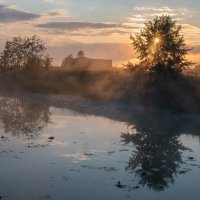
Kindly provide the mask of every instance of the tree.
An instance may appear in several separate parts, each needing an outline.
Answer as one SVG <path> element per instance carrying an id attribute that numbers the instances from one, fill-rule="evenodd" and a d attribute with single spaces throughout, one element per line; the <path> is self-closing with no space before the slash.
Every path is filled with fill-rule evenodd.
<path id="1" fill-rule="evenodd" d="M 160 17 L 155 17 L 152 21 L 148 21 L 145 25 L 141 32 L 135 35 L 136 36 L 131 35 L 130 39 L 132 40 L 133 47 L 139 55 L 138 58 L 141 60 L 140 65 L 149 71 L 164 72 L 180 72 L 186 67 L 193 63 L 187 61 L 185 57 L 189 50 L 190 50 L 185 43 L 184 37 L 181 33 L 181 25 L 176 25 L 176 21 L 172 20 L 171 16 L 158 16 Z"/>
<path id="2" fill-rule="evenodd" d="M 17 71 L 19 70 L 35 68 L 40 69 L 47 69 L 51 66 L 52 60 L 46 52 L 46 48 L 44 43 L 38 36 L 34 35 L 35 36 L 24 38 L 18 37 L 14 37 L 12 41 L 8 41 L 5 43 L 5 47 L 3 52 L 1 53 L 0 58 L 0 72 Z"/>
<path id="3" fill-rule="evenodd" d="M 77 57 L 80 58 L 84 57 L 85 55 L 84 51 L 80 50 L 77 54 Z"/>
<path id="4" fill-rule="evenodd" d="M 74 59 L 72 54 L 69 54 L 68 56 L 64 58 L 61 64 L 61 67 L 65 68 L 66 67 L 73 67 L 74 63 Z"/>

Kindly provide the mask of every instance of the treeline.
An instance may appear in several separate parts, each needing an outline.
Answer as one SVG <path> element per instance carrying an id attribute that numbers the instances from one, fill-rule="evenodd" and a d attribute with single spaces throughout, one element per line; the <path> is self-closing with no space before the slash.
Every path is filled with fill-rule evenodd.
<path id="1" fill-rule="evenodd" d="M 29 72 L 34 73 L 32 72 L 37 72 L 49 69 L 51 66 L 53 59 L 49 57 L 49 56 L 46 52 L 46 48 L 44 43 L 38 36 L 34 35 L 35 36 L 24 38 L 18 37 L 14 37 L 12 41 L 6 41 L 4 49 L 0 56 L 0 74 L 1 76 L 5 76 L 10 74 L 28 70 Z"/>
<path id="2" fill-rule="evenodd" d="M 125 81 L 127 81 L 127 74 L 119 69 L 106 69 L 99 71 L 91 71 L 81 67 L 76 70 L 65 70 L 69 67 L 73 64 L 69 62 L 73 55 L 70 55 L 63 60 L 61 67 L 53 67 L 52 64 L 53 59 L 48 55 L 44 42 L 37 36 L 35 34 L 34 36 L 25 38 L 19 37 L 14 37 L 13 40 L 5 43 L 5 47 L 0 56 L 0 89 L 3 90 L 16 91 L 61 94 L 73 94 L 105 100 L 117 98 L 121 95 L 122 87 L 125 87 Z M 79 51 L 76 58 L 84 58 L 84 51 Z"/>
<path id="3" fill-rule="evenodd" d="M 11 41 L 6 42 L 4 50 L 0 56 L 0 90 L 41 93 L 68 94 L 78 95 L 91 98 L 98 100 L 116 100 L 130 105 L 141 104 L 153 109 L 158 108 L 170 109 L 174 111 L 182 111 L 193 112 L 200 111 L 200 80 L 198 76 L 188 76 L 180 72 L 170 74 L 170 68 L 164 67 L 169 71 L 161 73 L 157 63 L 155 66 L 157 71 L 151 71 L 141 65 L 134 65 L 130 63 L 123 68 L 117 68 L 91 71 L 80 67 L 78 70 L 66 70 L 65 68 L 52 66 L 52 59 L 47 53 L 45 45 L 38 36 L 31 36 L 33 37 L 26 38 L 16 37 Z M 84 57 L 84 52 L 80 51 L 77 57 Z M 67 61 L 65 57 L 63 63 Z"/>
<path id="4" fill-rule="evenodd" d="M 78 58 L 74 58 L 72 54 L 70 54 L 66 57 L 64 58 L 62 62 L 60 67 L 64 68 L 73 69 L 73 66 L 77 66 L 78 65 L 77 60 L 78 59 L 83 58 L 85 55 L 84 51 L 80 50 L 79 52 L 78 50 L 77 57 Z"/>

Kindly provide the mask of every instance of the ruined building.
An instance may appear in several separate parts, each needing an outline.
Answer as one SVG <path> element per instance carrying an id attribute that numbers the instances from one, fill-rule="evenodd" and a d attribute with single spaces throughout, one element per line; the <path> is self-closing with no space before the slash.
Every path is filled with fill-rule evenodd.
<path id="1" fill-rule="evenodd" d="M 100 70 L 112 68 L 112 60 L 106 59 L 93 59 L 85 57 L 80 57 L 74 58 L 72 57 L 74 56 L 70 55 L 64 59 L 61 65 L 62 68 L 65 68 L 70 70 L 75 69 L 81 69 L 96 70 Z"/>

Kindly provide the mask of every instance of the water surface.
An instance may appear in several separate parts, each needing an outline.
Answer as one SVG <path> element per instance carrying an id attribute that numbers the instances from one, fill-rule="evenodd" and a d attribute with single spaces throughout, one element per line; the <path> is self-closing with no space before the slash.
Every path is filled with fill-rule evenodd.
<path id="1" fill-rule="evenodd" d="M 200 171 L 200 118 L 199 114 L 191 115 L 178 114 L 158 111 L 147 110 L 139 106 L 133 107 L 112 103 L 99 103 L 76 97 L 64 96 L 50 96 L 17 94 L 13 95 L 0 95 L 0 198 L 10 200 L 34 200 L 53 199 L 57 200 L 108 199 L 136 199 L 141 200 L 146 199 L 159 200 L 180 199 L 184 200 L 193 199 L 199 199 Z"/>

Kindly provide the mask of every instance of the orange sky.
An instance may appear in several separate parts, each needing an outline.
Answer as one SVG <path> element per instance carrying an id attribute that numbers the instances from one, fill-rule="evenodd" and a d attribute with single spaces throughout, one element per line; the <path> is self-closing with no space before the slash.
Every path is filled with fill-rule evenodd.
<path id="1" fill-rule="evenodd" d="M 129 36 L 138 32 L 144 26 L 144 22 L 156 16 L 165 14 L 169 15 L 180 24 L 182 24 L 183 33 L 187 44 L 195 48 L 188 57 L 194 62 L 199 62 L 200 48 L 200 20 L 199 22 L 200 15 L 199 11 L 200 7 L 200 1 L 195 0 L 188 2 L 188 0 L 165 1 L 157 0 L 131 0 L 127 1 L 123 0 L 98 0 L 67 0 L 69 1 L 61 0 L 0 0 L 0 46 L 2 51 L 4 42 L 10 39 L 14 36 L 30 36 L 37 33 L 46 43 L 51 56 L 54 58 L 54 63 L 59 64 L 64 57 L 71 53 L 76 56 L 77 51 L 81 49 L 85 51 L 87 57 L 106 58 L 113 60 L 114 65 L 121 65 L 129 60 L 136 61 L 136 56 L 133 51 L 130 42 Z"/>

